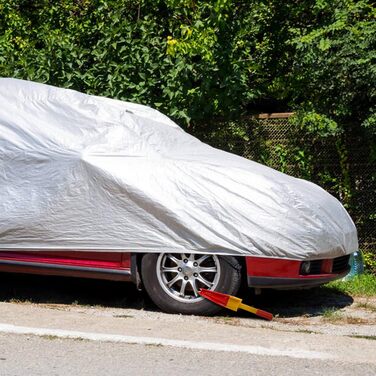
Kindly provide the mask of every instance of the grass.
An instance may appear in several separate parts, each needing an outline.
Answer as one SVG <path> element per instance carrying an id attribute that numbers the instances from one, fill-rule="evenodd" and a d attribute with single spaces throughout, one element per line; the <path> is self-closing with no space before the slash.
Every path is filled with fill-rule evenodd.
<path id="1" fill-rule="evenodd" d="M 326 287 L 335 290 L 339 292 L 348 294 L 352 296 L 376 296 L 376 276 L 372 274 L 363 274 L 348 280 L 340 280 L 331 282 L 324 287 Z"/>
<path id="2" fill-rule="evenodd" d="M 332 307 L 331 308 L 327 308 L 322 312 L 322 316 L 325 321 L 332 322 L 342 321 L 343 320 L 343 316 L 336 308 Z"/>

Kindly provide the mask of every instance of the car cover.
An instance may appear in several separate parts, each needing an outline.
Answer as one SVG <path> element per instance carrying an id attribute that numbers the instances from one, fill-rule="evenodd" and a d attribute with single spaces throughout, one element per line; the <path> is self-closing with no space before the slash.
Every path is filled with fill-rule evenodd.
<path id="1" fill-rule="evenodd" d="M 356 229 L 349 215 L 338 200 L 313 183 L 292 177 L 247 159 L 211 147 L 185 132 L 165 115 L 146 106 L 102 97 L 87 95 L 74 91 L 26 81 L 2 78 L 0 82 L 0 250 L 71 250 L 174 253 L 207 253 L 231 255 L 247 255 L 300 260 L 342 256 L 358 249 Z"/>

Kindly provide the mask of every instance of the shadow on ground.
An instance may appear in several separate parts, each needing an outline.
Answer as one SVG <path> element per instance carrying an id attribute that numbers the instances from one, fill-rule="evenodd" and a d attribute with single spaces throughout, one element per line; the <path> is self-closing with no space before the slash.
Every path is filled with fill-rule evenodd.
<path id="1" fill-rule="evenodd" d="M 107 307 L 145 309 L 157 310 L 145 293 L 137 291 L 135 285 L 130 283 L 101 280 L 63 277 L 0 273 L 0 301 L 5 302 L 23 302 L 55 304 L 101 306 Z"/>
<path id="2" fill-rule="evenodd" d="M 287 290 L 283 291 L 265 290 L 260 296 L 249 295 L 244 301 L 271 312 L 275 315 L 279 315 L 279 317 L 320 316 L 329 310 L 337 310 L 353 304 L 353 297 L 344 293 L 328 287 L 323 286 L 305 290 Z"/>
<path id="3" fill-rule="evenodd" d="M 22 302 L 92 306 L 101 306 L 105 307 L 143 309 L 149 311 L 159 311 L 144 292 L 139 292 L 132 283 L 117 282 L 100 280 L 15 274 L 0 273 L 0 302 Z M 282 291 L 265 290 L 261 295 L 255 296 L 250 289 L 244 289 L 239 293 L 239 297 L 243 297 L 243 302 L 271 312 L 280 317 L 319 316 L 329 309 L 340 309 L 352 304 L 353 300 L 351 296 L 325 286 L 308 290 Z M 229 311 L 223 311 L 221 315 L 226 316 L 250 317 L 248 313 L 242 312 L 233 313 Z"/>

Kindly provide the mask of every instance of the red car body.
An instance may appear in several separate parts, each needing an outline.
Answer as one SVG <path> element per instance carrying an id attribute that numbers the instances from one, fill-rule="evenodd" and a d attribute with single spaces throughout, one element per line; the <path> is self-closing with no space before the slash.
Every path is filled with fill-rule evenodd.
<path id="1" fill-rule="evenodd" d="M 0 272 L 26 273 L 30 274 L 51 275 L 124 281 L 131 281 L 140 286 L 139 270 L 140 266 L 139 259 L 141 255 L 129 252 L 100 252 L 66 251 L 28 251 L 18 250 L 16 251 L 0 251 Z M 345 276 L 349 270 L 349 255 L 331 259 L 315 260 L 310 262 L 309 272 L 303 272 L 302 267 L 303 261 L 254 257 L 249 256 L 242 258 L 242 263 L 246 272 L 248 286 L 256 288 L 273 288 L 280 289 L 313 287 Z"/>

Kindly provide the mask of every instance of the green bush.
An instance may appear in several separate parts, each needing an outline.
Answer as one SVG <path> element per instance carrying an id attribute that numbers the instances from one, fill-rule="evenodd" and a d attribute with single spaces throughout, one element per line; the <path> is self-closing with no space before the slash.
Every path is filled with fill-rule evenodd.
<path id="1" fill-rule="evenodd" d="M 376 252 L 373 250 L 364 250 L 363 253 L 365 269 L 370 273 L 376 275 Z"/>

